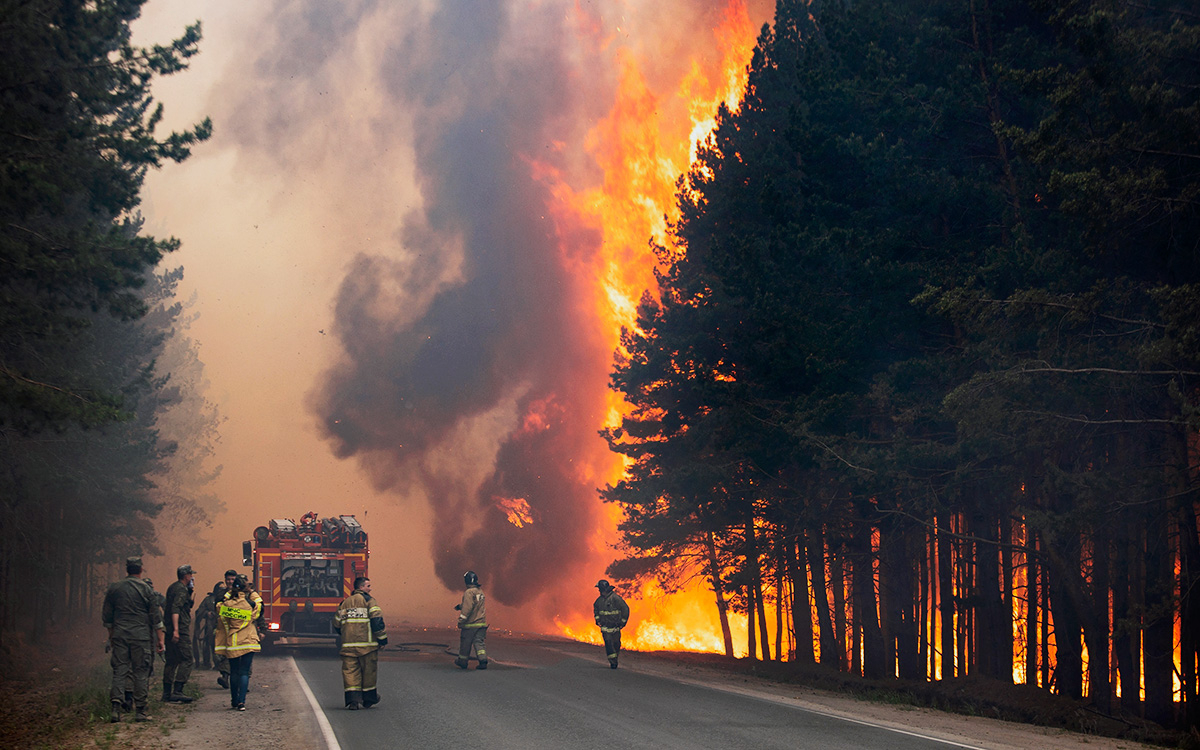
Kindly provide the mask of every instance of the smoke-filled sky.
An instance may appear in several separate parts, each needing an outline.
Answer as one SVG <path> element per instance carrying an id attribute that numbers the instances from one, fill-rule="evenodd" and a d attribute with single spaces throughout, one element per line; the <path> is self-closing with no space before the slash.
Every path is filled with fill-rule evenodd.
<path id="1" fill-rule="evenodd" d="M 191 554 L 205 588 L 239 559 L 240 541 L 270 518 L 355 513 L 371 535 L 373 588 L 396 621 L 449 624 L 464 570 L 477 570 L 491 599 L 489 618 L 498 627 L 549 630 L 556 619 L 586 614 L 615 539 L 614 522 L 595 492 L 620 469 L 597 433 L 613 408 L 606 386 L 616 339 L 614 288 L 650 277 L 646 243 L 665 209 L 646 196 L 612 199 L 629 182 L 630 149 L 662 137 L 685 155 L 692 124 L 686 95 L 719 59 L 730 16 L 726 0 L 457 0 L 279 0 L 149 1 L 136 30 L 139 43 L 166 42 L 199 18 L 205 37 L 191 70 L 159 83 L 155 94 L 167 106 L 167 127 L 180 128 L 211 115 L 216 134 L 183 165 L 170 165 L 148 178 L 143 209 L 150 234 L 178 236 L 185 247 L 167 263 L 185 266 L 184 297 L 196 294 L 194 336 L 222 415 L 218 493 L 227 507 L 209 534 L 213 549 Z M 669 186 L 681 165 L 651 148 L 657 180 Z M 771 11 L 762 0 L 741 7 L 751 37 Z"/>

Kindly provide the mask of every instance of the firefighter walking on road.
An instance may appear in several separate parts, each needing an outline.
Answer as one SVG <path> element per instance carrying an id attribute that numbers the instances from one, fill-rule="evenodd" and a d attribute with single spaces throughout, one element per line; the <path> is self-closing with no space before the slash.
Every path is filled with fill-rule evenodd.
<path id="1" fill-rule="evenodd" d="M 228 661 L 231 707 L 244 712 L 254 653 L 260 652 L 259 635 L 254 622 L 261 612 L 261 600 L 256 602 L 251 599 L 247 581 L 242 577 L 236 575 L 227 595 L 218 606 L 218 624 L 215 649 L 218 654 L 225 656 Z"/>
<path id="2" fill-rule="evenodd" d="M 163 672 L 163 702 L 189 703 L 193 700 L 182 692 L 188 680 L 193 667 L 192 628 L 193 591 L 194 571 L 190 565 L 182 565 L 177 570 L 177 581 L 168 588 L 165 596 L 164 619 L 166 634 L 165 666 Z"/>
<path id="3" fill-rule="evenodd" d="M 140 557 L 131 557 L 126 560 L 127 577 L 109 586 L 103 603 L 102 621 L 108 632 L 113 674 L 110 693 L 112 708 L 111 721 L 119 723 L 124 704 L 127 681 L 132 679 L 133 702 L 136 709 L 135 721 L 147 721 L 148 685 L 153 643 L 160 654 L 164 649 L 164 634 L 161 609 L 157 606 L 152 589 L 140 578 L 142 562 Z"/>
<path id="4" fill-rule="evenodd" d="M 482 591 L 477 574 L 473 571 L 467 571 L 464 575 L 465 592 L 461 603 L 454 608 L 459 610 L 458 623 L 460 630 L 460 641 L 459 654 L 454 663 L 462 669 L 467 669 L 472 648 L 474 648 L 478 660 L 477 669 L 487 669 L 488 659 L 485 647 L 486 635 L 488 626 L 485 609 L 485 597 Z"/>
<path id="5" fill-rule="evenodd" d="M 378 652 L 380 648 L 387 645 L 388 639 L 381 609 L 374 598 L 370 597 L 371 583 L 368 578 L 359 576 L 354 582 L 354 590 L 351 595 L 342 601 L 335 615 L 333 625 L 340 635 L 340 650 L 346 709 L 370 708 L 380 701 L 377 688 Z"/>
<path id="6" fill-rule="evenodd" d="M 618 669 L 618 659 L 621 647 L 621 630 L 626 624 L 629 618 L 629 607 L 607 580 L 601 579 L 596 585 L 600 593 L 594 604 L 594 616 L 596 624 L 600 629 L 611 669 Z"/>

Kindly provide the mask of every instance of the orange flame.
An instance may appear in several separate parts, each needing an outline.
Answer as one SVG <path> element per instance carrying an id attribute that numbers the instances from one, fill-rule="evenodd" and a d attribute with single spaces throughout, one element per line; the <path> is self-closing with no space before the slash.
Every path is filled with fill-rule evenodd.
<path id="1" fill-rule="evenodd" d="M 620 329 L 635 327 L 637 303 L 645 290 L 655 290 L 655 258 L 648 242 L 667 245 L 669 223 L 677 219 L 676 184 L 716 125 L 715 114 L 721 102 L 735 111 L 746 86 L 746 69 L 756 38 L 745 0 L 729 0 L 709 45 L 699 44 L 697 48 L 719 49 L 719 56 L 705 58 L 696 52 L 674 92 L 654 91 L 642 71 L 645 65 L 629 47 L 616 50 L 620 74 L 614 103 L 608 114 L 586 135 L 585 150 L 604 174 L 601 186 L 577 193 L 551 166 L 532 163 L 533 173 L 550 187 L 554 203 L 548 209 L 562 238 L 576 236 L 581 227 L 596 233 L 601 243 L 595 259 L 580 258 L 566 241 L 562 245 L 563 263 L 597 280 L 591 305 L 604 326 L 608 352 L 618 349 Z M 632 597 L 634 620 L 626 631 L 626 645 L 636 649 L 673 649 L 721 652 L 724 647 L 713 594 L 701 579 L 680 592 L 669 594 L 650 582 Z M 564 635 L 597 643 L 600 636 L 590 621 L 556 621 Z M 609 392 L 605 427 L 617 426 L 628 407 L 617 394 Z M 602 36 L 591 17 L 580 21 L 581 33 L 597 38 Z M 730 615 L 730 627 L 745 642 L 745 619 Z M 609 484 L 618 481 L 625 465 L 617 465 L 614 475 L 600 478 Z M 614 533 L 622 511 L 615 507 L 608 514 Z M 619 44 L 623 35 L 619 30 L 603 44 Z M 597 550 L 606 556 L 600 567 L 612 559 L 611 550 Z M 683 111 L 687 116 L 672 118 L 663 113 Z"/>
<path id="2" fill-rule="evenodd" d="M 531 507 L 525 498 L 499 498 L 496 505 L 505 512 L 507 521 L 518 528 L 522 528 L 533 523 L 533 519 Z"/>

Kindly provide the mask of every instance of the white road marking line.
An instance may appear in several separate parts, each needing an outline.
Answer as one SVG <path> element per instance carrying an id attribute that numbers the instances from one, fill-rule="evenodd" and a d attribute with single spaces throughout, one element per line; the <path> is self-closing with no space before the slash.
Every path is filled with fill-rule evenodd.
<path id="1" fill-rule="evenodd" d="M 958 741 L 907 729 L 888 724 L 853 717 L 812 705 L 802 700 L 771 695 L 751 689 L 722 685 L 670 674 L 652 669 L 639 669 L 635 668 L 626 670 L 656 677 L 681 684 L 728 693 L 781 705 L 834 719 L 936 742 L 965 750 L 987 750 L 987 748 L 962 743 Z M 567 656 L 584 659 L 588 658 L 576 652 L 547 645 L 547 650 L 552 650 Z"/>
<path id="2" fill-rule="evenodd" d="M 328 750 L 342 750 L 323 710 L 314 695 L 302 674 L 293 656 L 288 656 L 289 660 L 301 687 L 314 713 L 325 740 Z"/>

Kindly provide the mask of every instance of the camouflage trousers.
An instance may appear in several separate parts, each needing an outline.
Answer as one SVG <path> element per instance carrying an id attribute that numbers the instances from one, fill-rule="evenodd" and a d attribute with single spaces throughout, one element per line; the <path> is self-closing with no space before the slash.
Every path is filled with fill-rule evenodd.
<path id="1" fill-rule="evenodd" d="M 113 672 L 110 694 L 111 702 L 124 703 L 127 685 L 131 682 L 134 704 L 140 710 L 144 710 L 148 702 L 148 685 L 153 656 L 151 641 L 133 640 L 117 637 L 110 640 L 111 650 L 110 662 Z"/>
<path id="2" fill-rule="evenodd" d="M 181 634 L 179 642 L 174 644 L 170 638 L 166 641 L 165 662 L 165 667 L 163 671 L 163 683 L 166 688 L 170 688 L 173 683 L 187 683 L 193 667 L 192 641 L 189 635 Z"/>
<path id="3" fill-rule="evenodd" d="M 369 707 L 379 702 L 377 687 L 378 659 L 378 649 L 360 656 L 342 654 L 341 658 L 342 662 L 342 672 L 345 696 L 345 706 L 361 703 L 365 706 Z"/>

